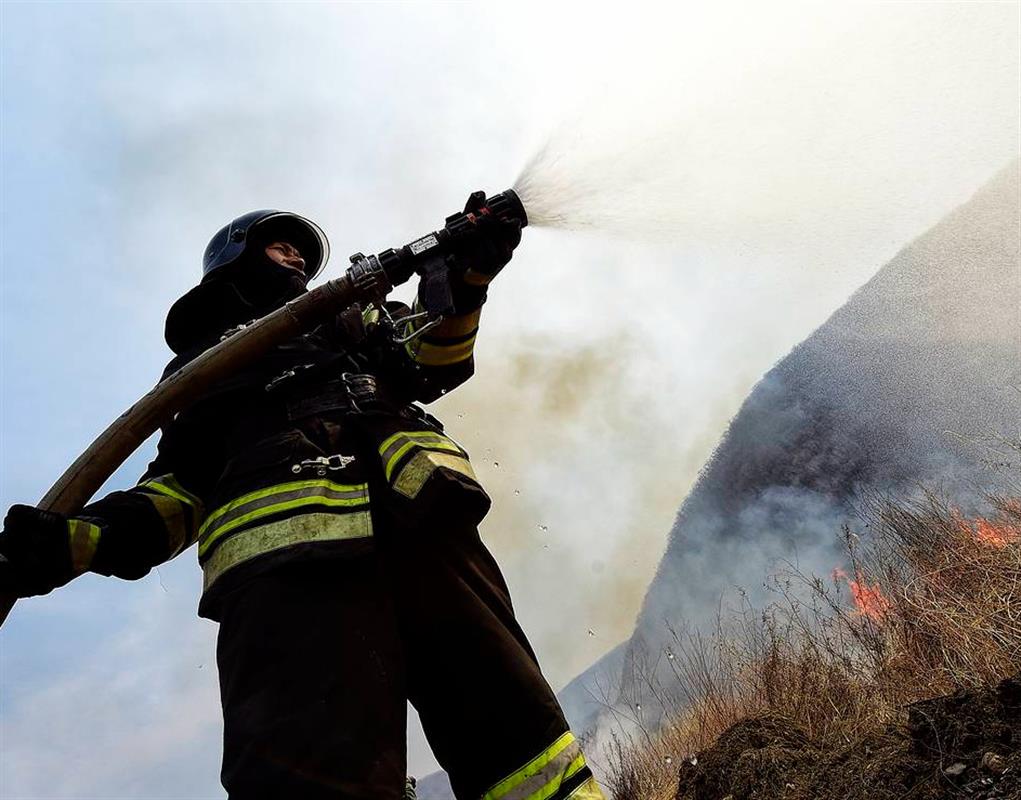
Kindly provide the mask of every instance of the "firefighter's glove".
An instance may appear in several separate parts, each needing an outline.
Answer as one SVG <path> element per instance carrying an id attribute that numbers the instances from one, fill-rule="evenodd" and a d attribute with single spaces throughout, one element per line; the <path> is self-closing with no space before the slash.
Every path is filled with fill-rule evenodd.
<path id="1" fill-rule="evenodd" d="M 22 598 L 46 594 L 70 581 L 75 575 L 72 563 L 67 517 L 26 505 L 14 505 L 8 511 L 0 538 L 0 591 Z"/>
<path id="2" fill-rule="evenodd" d="M 487 286 L 510 261 L 521 239 L 521 223 L 516 220 L 503 220 L 487 215 L 479 214 L 476 223 L 479 235 L 469 237 L 455 249 L 453 256 L 452 283 L 455 305 L 459 310 L 477 307 L 484 301 Z M 485 193 L 476 191 L 469 198 L 464 209 L 466 213 L 478 211 L 485 206 Z"/>

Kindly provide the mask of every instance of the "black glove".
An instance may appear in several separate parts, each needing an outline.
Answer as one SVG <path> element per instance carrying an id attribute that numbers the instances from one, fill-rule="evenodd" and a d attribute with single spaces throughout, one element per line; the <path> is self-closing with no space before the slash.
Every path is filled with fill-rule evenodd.
<path id="1" fill-rule="evenodd" d="M 486 214 L 477 216 L 477 235 L 469 237 L 455 249 L 454 256 L 456 272 L 460 273 L 469 285 L 486 285 L 508 264 L 521 239 L 521 223 L 517 220 L 503 220 Z M 478 211 L 485 206 L 485 192 L 474 192 L 469 197 L 464 209 L 465 213 Z"/>
<path id="2" fill-rule="evenodd" d="M 60 514 L 25 505 L 13 505 L 8 511 L 0 537 L 0 591 L 21 598 L 46 594 L 70 581 L 75 575 L 72 563 L 67 518 Z"/>

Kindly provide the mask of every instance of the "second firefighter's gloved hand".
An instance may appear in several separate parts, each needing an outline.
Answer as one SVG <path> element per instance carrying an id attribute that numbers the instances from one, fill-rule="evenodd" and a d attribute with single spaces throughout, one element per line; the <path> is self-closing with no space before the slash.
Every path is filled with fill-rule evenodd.
<path id="1" fill-rule="evenodd" d="M 521 223 L 515 220 L 503 220 L 487 215 L 480 214 L 477 219 L 478 235 L 470 237 L 454 251 L 452 261 L 452 285 L 456 307 L 460 310 L 477 307 L 484 301 L 487 286 L 510 261 L 521 239 Z M 485 206 L 485 192 L 474 192 L 469 197 L 464 210 L 468 212 L 478 211 Z"/>
<path id="2" fill-rule="evenodd" d="M 0 591 L 22 597 L 46 594 L 70 581 L 75 575 L 72 565 L 67 518 L 62 515 L 25 505 L 14 505 L 8 511 L 0 537 L 0 554 L 5 558 L 0 563 Z"/>

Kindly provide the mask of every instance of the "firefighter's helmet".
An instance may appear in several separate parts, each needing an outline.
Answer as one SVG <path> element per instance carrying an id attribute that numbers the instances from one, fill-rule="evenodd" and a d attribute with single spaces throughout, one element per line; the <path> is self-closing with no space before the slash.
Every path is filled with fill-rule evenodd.
<path id="1" fill-rule="evenodd" d="M 217 232 L 206 247 L 203 259 L 203 281 L 207 280 L 213 273 L 237 262 L 250 247 L 263 247 L 275 241 L 287 241 L 298 249 L 305 261 L 305 272 L 309 280 L 317 276 L 328 260 L 329 254 L 329 243 L 322 229 L 312 221 L 293 213 L 267 209 L 247 213 L 237 218 Z"/>

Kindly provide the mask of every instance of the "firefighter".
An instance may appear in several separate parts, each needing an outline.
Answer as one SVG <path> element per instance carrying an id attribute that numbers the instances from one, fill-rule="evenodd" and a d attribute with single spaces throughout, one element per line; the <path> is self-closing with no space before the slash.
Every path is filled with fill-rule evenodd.
<path id="1" fill-rule="evenodd" d="M 476 529 L 491 504 L 465 452 L 421 406 L 457 387 L 474 373 L 473 346 L 489 281 L 508 263 L 521 236 L 518 223 L 491 220 L 488 235 L 453 255 L 448 275 L 456 313 L 427 325 L 419 302 L 349 309 L 334 320 L 273 350 L 258 363 L 218 384 L 162 430 L 156 457 L 135 487 L 107 495 L 71 518 L 20 504 L 9 509 L 0 541 L 0 551 L 8 560 L 0 585 L 20 597 L 45 594 L 85 572 L 135 580 L 195 544 L 203 573 L 199 615 L 218 622 L 217 657 L 224 721 L 222 780 L 230 798 L 399 798 L 405 792 L 406 702 L 415 704 L 431 746 L 460 800 L 589 800 L 602 796 L 515 616 L 505 581 Z M 290 212 L 256 211 L 238 218 L 215 234 L 204 254 L 202 282 L 171 307 L 164 332 L 174 354 L 167 376 L 241 326 L 300 296 L 328 259 L 327 238 L 316 224 Z"/>

